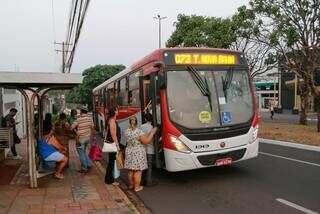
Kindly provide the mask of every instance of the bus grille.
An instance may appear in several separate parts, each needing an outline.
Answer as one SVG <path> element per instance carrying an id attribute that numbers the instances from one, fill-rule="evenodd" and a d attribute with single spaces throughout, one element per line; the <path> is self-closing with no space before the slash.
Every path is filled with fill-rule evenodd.
<path id="1" fill-rule="evenodd" d="M 251 124 L 248 124 L 241 127 L 235 128 L 233 128 L 229 130 L 218 131 L 200 132 L 194 133 L 186 132 L 182 132 L 187 138 L 193 141 L 212 140 L 217 139 L 228 138 L 246 134 L 248 133 L 251 127 Z"/>
<path id="2" fill-rule="evenodd" d="M 232 158 L 233 162 L 234 161 L 241 159 L 244 155 L 246 151 L 245 147 L 244 149 L 243 149 L 232 151 L 225 153 L 218 154 L 206 155 L 199 156 L 197 157 L 199 161 L 202 165 L 206 165 L 206 166 L 210 165 L 214 165 L 216 161 L 216 160 L 226 158 Z"/>

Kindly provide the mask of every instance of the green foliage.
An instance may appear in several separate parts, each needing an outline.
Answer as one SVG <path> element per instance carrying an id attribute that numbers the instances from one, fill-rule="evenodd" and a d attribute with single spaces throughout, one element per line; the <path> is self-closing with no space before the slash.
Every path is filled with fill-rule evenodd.
<path id="1" fill-rule="evenodd" d="M 178 20 L 175 24 L 176 29 L 171 36 L 167 42 L 166 47 L 206 47 L 223 48 L 227 48 L 235 41 L 236 37 L 234 33 L 234 26 L 231 20 L 227 18 L 225 19 L 213 17 L 207 17 L 194 15 L 188 16 L 183 14 L 179 14 L 177 20 Z"/>
<path id="2" fill-rule="evenodd" d="M 69 92 L 66 98 L 68 103 L 75 103 L 88 104 L 89 109 L 92 109 L 92 92 L 93 88 L 94 88 L 113 76 L 119 72 L 125 69 L 125 65 L 97 65 L 95 66 L 87 69 L 81 74 L 84 76 L 82 84 L 76 88 L 75 88 Z"/>
<path id="3" fill-rule="evenodd" d="M 263 37 L 264 42 L 276 50 L 279 56 L 279 67 L 283 70 L 296 73 L 300 80 L 299 89 L 301 92 L 300 96 L 301 100 L 301 105 L 300 124 L 306 124 L 306 110 L 308 105 L 310 92 L 316 100 L 320 100 L 320 89 L 316 85 L 315 77 L 320 67 L 320 0 L 295 0 L 291 1 L 287 0 L 250 0 L 249 5 L 256 15 L 262 18 L 264 23 L 262 28 L 264 39 Z M 318 131 L 320 131 L 320 121 L 318 121 Z M 320 115 L 320 109 L 318 109 L 318 114 Z"/>

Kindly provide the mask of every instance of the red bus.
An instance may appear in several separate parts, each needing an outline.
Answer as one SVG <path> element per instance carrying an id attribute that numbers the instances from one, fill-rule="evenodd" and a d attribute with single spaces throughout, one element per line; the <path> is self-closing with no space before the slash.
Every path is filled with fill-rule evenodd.
<path id="1" fill-rule="evenodd" d="M 153 143 L 155 148 L 156 164 L 157 168 L 164 168 L 169 171 L 179 171 L 230 164 L 239 161 L 256 157 L 258 153 L 258 115 L 253 86 L 246 60 L 243 53 L 229 50 L 205 48 L 172 48 L 168 49 L 158 49 L 123 71 L 119 73 L 93 89 L 94 113 L 94 119 L 96 124 L 103 133 L 105 126 L 105 118 L 106 110 L 109 105 L 119 106 L 119 112 L 118 121 L 123 133 L 128 126 L 129 116 L 136 115 L 140 125 L 143 121 L 142 114 L 148 108 L 152 113 L 154 122 L 159 128 L 159 132 Z M 123 138 L 121 143 L 126 144 Z"/>

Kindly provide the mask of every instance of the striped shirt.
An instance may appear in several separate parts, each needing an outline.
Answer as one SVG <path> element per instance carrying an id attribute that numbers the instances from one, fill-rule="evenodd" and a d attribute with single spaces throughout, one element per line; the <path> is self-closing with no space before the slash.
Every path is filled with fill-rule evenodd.
<path id="1" fill-rule="evenodd" d="M 80 139 L 90 138 L 91 132 L 91 131 L 94 126 L 92 119 L 89 115 L 85 114 L 84 115 L 80 115 L 72 125 L 72 129 L 77 128 L 77 133 Z"/>

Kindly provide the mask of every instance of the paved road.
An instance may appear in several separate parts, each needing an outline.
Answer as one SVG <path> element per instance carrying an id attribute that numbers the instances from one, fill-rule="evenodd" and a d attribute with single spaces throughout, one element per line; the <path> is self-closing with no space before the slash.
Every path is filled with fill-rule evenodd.
<path id="1" fill-rule="evenodd" d="M 291 114 L 290 112 L 286 111 L 285 111 L 281 114 L 279 114 L 275 113 L 273 120 L 271 120 L 269 112 L 260 112 L 261 120 L 267 122 L 272 122 L 276 123 L 279 122 L 284 123 L 282 122 L 289 123 L 293 123 L 298 124 L 299 122 L 299 115 L 297 114 Z M 307 119 L 308 124 L 316 124 L 317 122 L 317 116 L 315 115 L 309 115 Z"/>
<path id="2" fill-rule="evenodd" d="M 138 195 L 148 208 L 154 213 L 163 213 L 167 214 L 174 213 L 269 213 L 304 213 L 297 209 L 308 209 L 304 212 L 312 211 L 320 213 L 320 153 L 316 152 L 268 144 L 260 144 L 260 154 L 258 158 L 236 164 L 228 167 L 214 168 L 209 168 L 185 172 L 169 173 L 163 170 L 156 171 L 156 175 L 159 185 L 152 187 L 146 187 Z M 297 158 L 300 162 L 292 160 Z M 286 157 L 290 159 L 284 159 L 280 157 Z"/>

